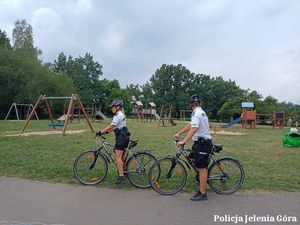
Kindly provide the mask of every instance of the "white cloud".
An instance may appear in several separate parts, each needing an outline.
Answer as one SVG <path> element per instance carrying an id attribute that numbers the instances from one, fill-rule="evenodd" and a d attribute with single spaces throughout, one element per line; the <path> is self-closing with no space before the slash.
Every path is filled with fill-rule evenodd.
<path id="1" fill-rule="evenodd" d="M 117 48 L 121 45 L 122 39 L 121 35 L 118 30 L 115 24 L 112 24 L 109 28 L 107 32 L 102 36 L 100 37 L 100 41 L 101 47 L 105 48 L 108 52 L 115 51 L 119 49 Z"/>
<path id="2" fill-rule="evenodd" d="M 60 52 L 77 57 L 89 52 L 103 65 L 104 77 L 111 79 L 118 79 L 122 86 L 131 83 L 145 83 L 160 65 L 164 63 L 181 63 L 193 72 L 208 74 L 212 76 L 222 76 L 226 79 L 235 80 L 242 88 L 256 90 L 265 96 L 271 95 L 282 101 L 290 101 L 300 104 L 300 100 L 297 93 L 300 83 L 300 54 L 300 4 L 298 0 L 266 0 L 262 1 L 206 0 L 141 1 L 135 0 L 124 1 L 84 0 L 72 0 L 16 1 L 0 0 L 0 29 L 6 30 L 10 34 L 15 21 L 24 18 L 33 25 L 35 43 L 43 52 L 44 61 L 54 61 Z"/>

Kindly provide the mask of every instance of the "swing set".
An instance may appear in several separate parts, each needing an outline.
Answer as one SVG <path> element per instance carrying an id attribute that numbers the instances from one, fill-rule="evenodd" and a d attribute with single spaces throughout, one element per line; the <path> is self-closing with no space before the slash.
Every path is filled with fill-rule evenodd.
<path id="1" fill-rule="evenodd" d="M 11 114 L 14 111 L 16 115 L 16 119 L 19 121 L 21 119 L 26 119 L 28 116 L 30 112 L 33 108 L 33 104 L 23 104 L 15 103 L 14 101 L 10 107 L 8 112 L 5 118 L 5 120 L 9 119 Z M 34 113 L 37 120 L 39 120 L 38 116 L 37 116 L 36 112 Z"/>
<path id="2" fill-rule="evenodd" d="M 70 97 L 49 97 L 45 95 L 40 95 L 33 108 L 30 114 L 26 120 L 24 125 L 21 131 L 23 133 L 27 127 L 31 119 L 42 101 L 44 101 L 46 105 L 51 123 L 48 124 L 48 126 L 54 128 L 52 129 L 56 129 L 56 127 L 63 127 L 63 133 L 61 134 L 65 135 L 68 123 L 72 114 L 72 109 L 74 105 L 74 101 L 78 100 L 79 108 L 83 114 L 92 132 L 95 133 L 95 131 L 89 119 L 84 107 L 78 95 L 79 94 L 72 94 L 72 96 Z M 49 100 L 70 100 L 68 108 L 67 114 L 63 115 L 61 120 L 65 122 L 63 123 L 55 123 L 54 120 Z"/>

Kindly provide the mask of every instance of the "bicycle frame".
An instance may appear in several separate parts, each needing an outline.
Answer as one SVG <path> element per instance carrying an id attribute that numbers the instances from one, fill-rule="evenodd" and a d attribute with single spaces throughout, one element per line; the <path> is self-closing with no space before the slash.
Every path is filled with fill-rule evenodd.
<path id="1" fill-rule="evenodd" d="M 193 169 L 196 174 L 198 174 L 198 168 L 196 168 L 193 162 L 189 156 L 187 155 L 192 151 L 189 149 L 181 149 L 177 148 L 178 152 L 171 158 L 173 159 L 172 164 L 169 171 L 167 175 L 168 177 L 172 177 L 171 176 L 178 160 L 184 163 L 189 170 Z M 213 156 L 215 152 L 214 153 L 214 149 L 213 148 L 209 156 L 209 163 L 210 161 L 208 168 L 216 162 L 218 160 L 215 160 Z M 223 169 L 219 166 L 218 166 L 220 170 L 224 173 Z M 208 180 L 214 179 L 209 177 L 208 176 Z M 181 154 L 184 158 L 184 159 L 181 158 Z"/>
<path id="2" fill-rule="evenodd" d="M 115 152 L 113 150 L 114 145 L 105 141 L 100 140 L 100 138 L 96 137 L 96 150 L 103 153 L 108 163 L 114 162 L 112 163 L 117 167 L 115 156 Z M 134 147 L 130 147 L 130 142 L 132 142 L 132 140 L 130 140 L 128 145 L 126 149 L 125 148 L 124 163 L 126 163 L 127 159 L 131 157 L 133 158 L 138 165 L 139 166 L 141 166 L 140 162 L 137 159 L 136 161 L 135 154 L 137 152 L 130 150 Z M 91 165 L 91 169 L 95 163 L 97 159 L 97 157 L 95 157 L 95 162 Z M 140 152 L 146 152 L 150 153 L 150 150 L 145 150 L 143 151 Z M 101 136 L 103 140 L 105 137 Z M 129 171 L 124 171 L 125 173 Z M 104 151 L 104 152 L 102 151 L 103 149 Z"/>

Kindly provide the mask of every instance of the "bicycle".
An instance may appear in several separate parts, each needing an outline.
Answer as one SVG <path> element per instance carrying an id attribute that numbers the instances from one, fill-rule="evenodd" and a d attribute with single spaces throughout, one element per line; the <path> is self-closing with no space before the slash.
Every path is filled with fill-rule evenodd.
<path id="1" fill-rule="evenodd" d="M 150 168 L 149 175 L 149 182 L 152 188 L 157 192 L 163 195 L 174 195 L 183 189 L 187 181 L 187 171 L 186 166 L 189 170 L 193 169 L 196 174 L 196 179 L 199 184 L 198 171 L 193 162 L 190 149 L 178 148 L 175 156 L 168 156 L 159 160 Z M 213 147 L 209 157 L 210 163 L 208 167 L 208 179 L 207 181 L 211 189 L 216 193 L 225 195 L 234 193 L 236 191 L 242 186 L 245 176 L 244 170 L 241 164 L 238 160 L 228 157 L 214 159 L 214 156 L 224 149 L 221 145 L 213 145 Z M 175 140 L 175 145 L 177 144 L 178 140 Z"/>
<path id="2" fill-rule="evenodd" d="M 117 169 L 115 157 L 114 145 L 104 141 L 106 138 L 99 135 L 95 137 L 96 141 L 96 145 L 95 149 L 86 151 L 80 154 L 75 160 L 73 166 L 73 173 L 76 179 L 81 183 L 85 185 L 94 185 L 98 184 L 103 181 L 106 177 L 109 169 L 108 164 L 112 162 Z M 124 173 L 127 177 L 131 184 L 139 188 L 149 188 L 148 175 L 149 170 L 153 163 L 157 161 L 154 155 L 151 154 L 151 150 L 132 151 L 132 149 L 138 144 L 138 140 L 130 140 L 125 152 L 124 159 Z"/>

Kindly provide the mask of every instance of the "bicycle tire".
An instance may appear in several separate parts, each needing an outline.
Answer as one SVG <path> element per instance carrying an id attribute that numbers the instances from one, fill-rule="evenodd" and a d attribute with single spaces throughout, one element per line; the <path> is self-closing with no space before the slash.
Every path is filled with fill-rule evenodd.
<path id="1" fill-rule="evenodd" d="M 174 166 L 173 162 L 174 163 L 175 158 L 167 157 L 162 159 L 161 159 L 154 163 L 150 170 L 149 175 L 149 182 L 152 188 L 158 193 L 162 195 L 173 195 L 177 193 L 183 189 L 186 184 L 187 180 L 187 173 L 186 169 L 183 164 L 179 161 L 177 160 Z M 171 173 L 169 172 L 172 171 Z"/>
<path id="2" fill-rule="evenodd" d="M 145 152 L 138 152 L 132 156 L 127 160 L 125 170 L 127 171 L 126 174 L 128 179 L 132 185 L 138 188 L 148 188 L 150 187 L 149 180 L 149 171 L 151 167 L 157 160 L 152 154 Z"/>
<path id="3" fill-rule="evenodd" d="M 73 165 L 73 173 L 76 179 L 81 183 L 85 185 L 94 185 L 98 184 L 104 180 L 108 172 L 108 164 L 106 159 L 104 155 L 100 152 L 96 150 L 96 151 L 89 150 L 80 154 L 76 159 Z"/>
<path id="4" fill-rule="evenodd" d="M 244 170 L 242 166 L 237 160 L 230 158 L 223 158 L 216 160 L 210 167 L 209 165 L 208 174 L 208 183 L 211 189 L 216 193 L 226 195 L 231 194 L 237 191 L 242 185 L 244 181 L 245 177 L 245 175 Z"/>

